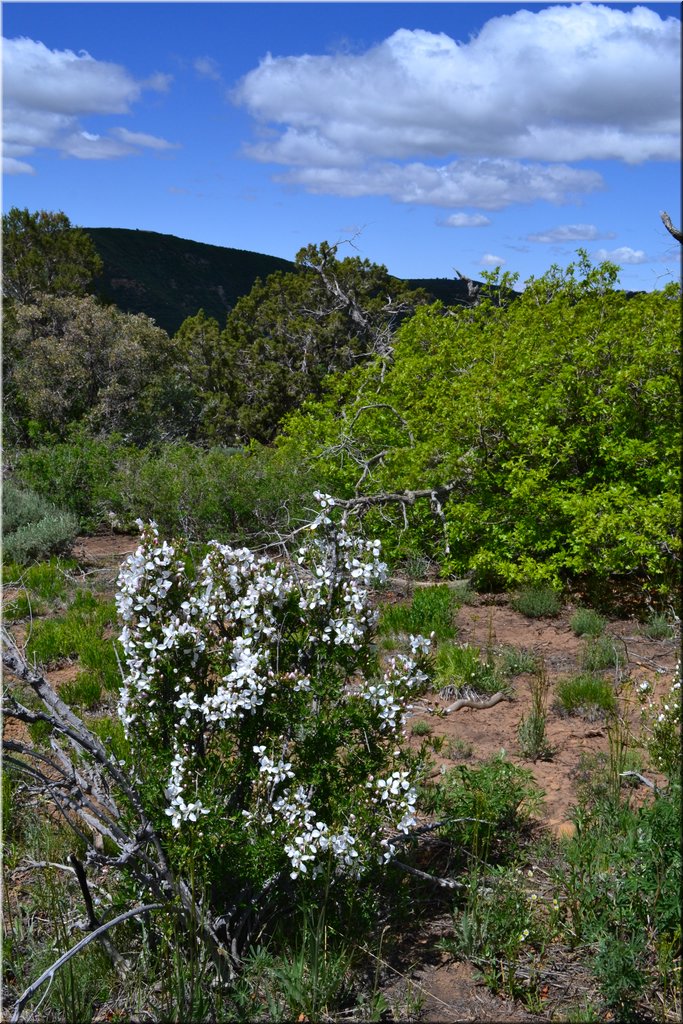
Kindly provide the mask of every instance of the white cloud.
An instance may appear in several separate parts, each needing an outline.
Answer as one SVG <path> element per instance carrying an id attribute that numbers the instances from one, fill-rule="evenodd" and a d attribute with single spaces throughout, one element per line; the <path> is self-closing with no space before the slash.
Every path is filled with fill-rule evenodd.
<path id="1" fill-rule="evenodd" d="M 218 63 L 211 57 L 197 57 L 193 62 L 193 68 L 201 77 L 205 77 L 215 81 L 221 81 L 222 79 Z"/>
<path id="2" fill-rule="evenodd" d="M 556 162 L 615 159 L 635 163 L 651 159 L 678 160 L 680 147 L 680 21 L 639 6 L 627 12 L 603 5 L 583 3 L 524 10 L 488 20 L 478 35 L 462 43 L 444 33 L 402 29 L 364 53 L 267 57 L 239 82 L 231 97 L 253 115 L 262 134 L 246 151 L 254 159 L 288 166 L 291 180 L 319 190 L 328 171 L 327 185 L 342 194 L 353 194 L 353 180 L 370 166 L 397 167 L 408 163 L 420 176 L 426 160 L 445 162 L 460 159 Z M 513 195 L 500 197 L 500 205 L 518 201 Z"/>
<path id="3" fill-rule="evenodd" d="M 649 259 L 643 250 L 635 250 L 628 246 L 622 246 L 610 251 L 603 248 L 596 251 L 594 255 L 596 259 L 600 261 L 607 260 L 622 264 L 640 264 L 649 262 Z"/>
<path id="4" fill-rule="evenodd" d="M 399 203 L 440 206 L 467 205 L 493 210 L 502 208 L 511 203 L 527 203 L 542 199 L 552 203 L 566 202 L 570 194 L 594 191 L 603 187 L 602 177 L 596 172 L 574 169 L 564 164 L 553 165 L 529 164 L 507 160 L 462 160 L 441 166 L 431 166 L 420 162 L 403 165 L 391 162 L 370 164 L 349 174 L 345 168 L 313 167 L 293 170 L 278 179 L 284 182 L 304 185 L 311 193 L 356 196 L 384 195 Z"/>
<path id="5" fill-rule="evenodd" d="M 568 225 L 560 225 L 542 232 L 527 235 L 526 240 L 541 243 L 559 243 L 573 241 L 607 239 L 616 237 L 615 232 L 603 232 L 594 225 L 590 224 L 572 224 Z"/>
<path id="6" fill-rule="evenodd" d="M 15 158 L 30 155 L 40 148 L 55 149 L 63 155 L 86 159 L 106 159 L 135 153 L 141 145 L 166 149 L 170 144 L 143 142 L 155 137 L 132 132 L 125 136 L 126 129 L 118 129 L 110 138 L 87 131 L 81 120 L 90 115 L 119 115 L 127 113 L 145 89 L 164 91 L 170 86 L 170 76 L 158 73 L 143 81 L 136 81 L 124 67 L 95 59 L 85 51 L 51 50 L 41 42 L 23 37 L 3 41 L 4 144 L 6 173 L 29 173 L 24 169 L 31 166 Z"/>
<path id="7" fill-rule="evenodd" d="M 26 162 L 20 161 L 12 157 L 3 157 L 3 173 L 8 174 L 35 174 L 34 168 Z"/>
<path id="8" fill-rule="evenodd" d="M 479 261 L 480 264 L 484 266 L 502 266 L 507 262 L 503 257 L 488 253 L 483 255 Z"/>
<path id="9" fill-rule="evenodd" d="M 482 214 L 455 213 L 439 222 L 442 226 L 458 228 L 487 226 L 491 224 L 491 219 Z"/>
<path id="10" fill-rule="evenodd" d="M 162 138 L 145 133 L 128 131 L 124 126 L 113 129 L 113 133 L 117 138 L 130 145 L 158 150 L 165 150 L 175 148 L 179 146 Z"/>

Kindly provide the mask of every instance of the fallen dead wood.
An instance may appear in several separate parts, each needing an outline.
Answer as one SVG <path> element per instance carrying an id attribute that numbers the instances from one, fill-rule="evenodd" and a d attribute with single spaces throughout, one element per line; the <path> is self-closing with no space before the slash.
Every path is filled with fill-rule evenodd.
<path id="1" fill-rule="evenodd" d="M 499 691 L 486 700 L 479 701 L 469 698 L 461 698 L 449 707 L 443 710 L 443 714 L 448 714 L 459 710 L 465 707 L 473 708 L 477 710 L 486 709 L 493 707 L 502 701 L 512 701 L 511 696 L 501 691 Z"/>

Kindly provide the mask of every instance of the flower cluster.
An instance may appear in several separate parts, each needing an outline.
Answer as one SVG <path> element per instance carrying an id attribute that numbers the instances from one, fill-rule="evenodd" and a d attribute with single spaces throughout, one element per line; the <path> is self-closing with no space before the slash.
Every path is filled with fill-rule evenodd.
<path id="1" fill-rule="evenodd" d="M 119 713 L 143 770 L 164 772 L 160 784 L 174 831 L 202 818 L 220 848 L 230 820 L 242 823 L 243 842 L 279 844 L 292 877 L 319 872 L 323 860 L 333 860 L 337 870 L 357 875 L 372 862 L 390 860 L 396 851 L 386 836 L 408 831 L 415 821 L 416 793 L 395 741 L 410 708 L 407 700 L 427 678 L 420 667 L 431 641 L 411 636 L 411 656 L 397 656 L 378 680 L 373 675 L 370 641 L 375 618 L 370 601 L 373 586 L 387 575 L 379 543 L 352 536 L 337 519 L 334 498 L 319 494 L 320 509 L 293 561 L 275 559 L 212 541 L 195 572 L 185 543 L 161 541 L 156 524 L 141 525 L 141 544 L 121 568 L 117 599 L 126 672 L 120 693 Z M 331 729 L 348 729 L 330 744 Z M 343 772 L 344 786 L 332 784 Z"/>
<path id="2" fill-rule="evenodd" d="M 669 692 L 659 701 L 652 700 L 651 694 L 652 686 L 648 683 L 640 683 L 639 694 L 643 709 L 643 723 L 647 739 L 647 746 L 655 767 L 671 778 L 679 777 L 681 763 L 681 754 L 680 739 L 683 720 L 683 710 L 681 690 L 681 665 L 680 660 L 677 664 Z"/>

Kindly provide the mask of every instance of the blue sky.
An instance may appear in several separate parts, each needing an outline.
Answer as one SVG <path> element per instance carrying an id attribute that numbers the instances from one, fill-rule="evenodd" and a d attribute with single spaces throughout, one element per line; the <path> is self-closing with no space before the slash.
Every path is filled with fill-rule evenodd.
<path id="1" fill-rule="evenodd" d="M 680 275 L 680 249 L 659 221 L 662 208 L 680 225 L 680 4 L 562 3 L 18 3 L 3 3 L 3 207 L 63 210 L 75 225 L 138 228 L 290 258 L 308 242 L 354 240 L 357 252 L 402 277 L 453 277 L 455 269 L 474 278 L 498 264 L 524 278 L 570 260 L 577 247 L 620 263 L 622 287 L 653 289 Z"/>

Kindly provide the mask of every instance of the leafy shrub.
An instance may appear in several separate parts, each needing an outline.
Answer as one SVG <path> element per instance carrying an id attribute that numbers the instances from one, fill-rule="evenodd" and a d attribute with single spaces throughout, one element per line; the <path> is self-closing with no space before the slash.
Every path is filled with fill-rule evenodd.
<path id="1" fill-rule="evenodd" d="M 140 550 L 122 566 L 117 602 L 124 625 L 123 641 L 125 673 L 119 709 L 156 826 L 163 836 L 175 870 L 186 871 L 191 860 L 217 913 L 252 911 L 254 901 L 292 900 L 292 881 L 301 878 L 319 889 L 334 873 L 355 878 L 392 859 L 395 851 L 384 831 L 408 832 L 414 820 L 413 762 L 397 746 L 410 698 L 427 680 L 421 669 L 427 642 L 417 637 L 412 645 L 415 657 L 400 656 L 381 674 L 370 639 L 369 585 L 384 574 L 377 543 L 354 539 L 330 521 L 328 501 L 320 495 L 321 510 L 293 564 L 212 542 L 201 564 L 192 562 L 186 542 L 164 543 L 153 525 L 143 529 Z"/>
<path id="2" fill-rule="evenodd" d="M 442 585 L 416 589 L 410 604 L 401 604 L 385 606 L 381 612 L 379 628 L 383 634 L 418 634 L 429 635 L 433 632 L 436 639 L 446 639 L 455 635 L 454 617 L 458 606 L 456 597 L 448 586 Z"/>
<path id="3" fill-rule="evenodd" d="M 334 493 L 350 497 L 360 475 L 356 462 L 348 457 L 349 446 L 372 466 L 363 483 L 364 493 L 375 494 L 464 482 L 441 503 L 445 523 L 418 502 L 407 511 L 408 530 L 400 513 L 373 516 L 373 530 L 396 551 L 409 535 L 418 552 L 438 563 L 444 573 L 508 590 L 527 582 L 559 588 L 570 577 L 587 583 L 627 577 L 643 587 L 669 593 L 677 587 L 680 546 L 680 478 L 669 453 L 680 450 L 680 292 L 678 284 L 632 297 L 617 288 L 617 267 L 606 262 L 594 268 L 584 251 L 575 262 L 529 281 L 521 297 L 499 307 L 486 300 L 475 308 L 420 307 L 398 330 L 391 367 L 379 363 L 359 368 L 330 383 L 326 397 L 306 404 L 286 422 L 280 444 L 313 461 L 325 478 L 320 483 Z M 367 394 L 378 404 L 367 409 Z"/>
<path id="4" fill-rule="evenodd" d="M 115 520 L 121 529 L 135 529 L 138 518 L 154 520 L 168 535 L 184 534 L 196 542 L 214 539 L 243 541 L 288 532 L 306 517 L 307 509 L 313 507 L 314 476 L 311 470 L 293 461 L 286 453 L 255 445 L 246 450 L 218 446 L 208 451 L 186 442 L 160 444 L 141 449 L 125 444 L 119 436 L 95 440 L 82 430 L 72 435 L 74 440 L 22 452 L 17 461 L 17 477 L 42 494 L 50 494 L 77 515 L 84 531 Z"/>
<path id="5" fill-rule="evenodd" d="M 79 530 L 75 516 L 59 508 L 30 489 L 17 486 L 13 480 L 5 480 L 3 487 L 3 554 L 8 561 L 23 564 L 35 559 L 44 558 L 55 552 L 68 548 Z"/>
<path id="6" fill-rule="evenodd" d="M 606 623 L 605 618 L 592 609 L 582 608 L 578 608 L 571 617 L 570 624 L 572 630 L 578 636 L 588 635 L 593 636 L 599 636 L 604 630 Z"/>
<path id="7" fill-rule="evenodd" d="M 575 677 L 561 681 L 556 687 L 556 700 L 560 710 L 567 714 L 576 714 L 590 719 L 614 713 L 617 707 L 616 697 L 610 683 L 599 677 L 589 674 L 582 674 Z"/>
<path id="8" fill-rule="evenodd" d="M 599 636 L 589 639 L 586 643 L 581 654 L 581 667 L 587 671 L 592 672 L 623 666 L 625 658 L 615 639 L 608 636 Z"/>
<path id="9" fill-rule="evenodd" d="M 460 645 L 452 643 L 443 643 L 438 648 L 435 661 L 435 683 L 442 690 L 447 687 L 449 696 L 458 697 L 469 691 L 482 695 L 494 694 L 504 686 L 491 659 L 482 660 L 480 648 L 468 644 Z"/>
<path id="10" fill-rule="evenodd" d="M 534 782 L 531 771 L 515 766 L 501 754 L 474 768 L 459 765 L 447 770 L 438 783 L 423 790 L 422 797 L 426 809 L 447 824 L 441 833 L 457 844 L 473 851 L 476 856 L 501 855 L 512 850 L 519 841 L 519 830 L 539 806 L 540 794 Z M 478 819 L 474 821 L 456 820 L 465 818 Z"/>
<path id="11" fill-rule="evenodd" d="M 510 602 L 513 609 L 530 618 L 543 617 L 553 617 L 558 615 L 562 606 L 560 597 L 556 591 L 548 587 L 524 587 L 514 595 Z"/>

